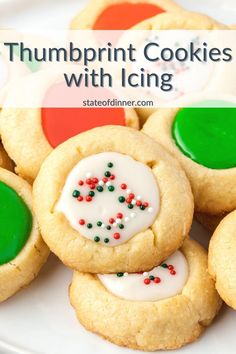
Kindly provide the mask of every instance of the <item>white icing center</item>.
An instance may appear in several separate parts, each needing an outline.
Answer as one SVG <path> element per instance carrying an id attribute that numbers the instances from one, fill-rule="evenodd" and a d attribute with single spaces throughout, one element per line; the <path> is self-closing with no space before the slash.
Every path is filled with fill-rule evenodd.
<path id="1" fill-rule="evenodd" d="M 2 56 L 0 52 L 0 91 L 3 88 L 7 81 L 8 77 L 8 69 L 6 61 L 5 61 L 3 56 Z"/>
<path id="2" fill-rule="evenodd" d="M 124 273 L 124 275 L 120 277 L 115 274 L 110 274 L 98 275 L 98 277 L 107 290 L 113 294 L 121 298 L 133 301 L 156 301 L 172 297 L 180 294 L 188 278 L 188 265 L 185 257 L 180 251 L 176 251 L 173 255 L 168 258 L 162 265 L 154 268 L 151 271 L 140 274 L 135 273 L 133 274 Z M 158 283 L 151 279 L 149 284 L 144 283 L 145 279 L 149 279 L 150 276 L 153 276 L 161 281 Z M 166 263 L 171 269 L 173 265 L 172 275 L 168 268 L 162 268 Z"/>
<path id="3" fill-rule="evenodd" d="M 159 210 L 160 204 L 160 198 L 157 183 L 150 168 L 128 156 L 119 153 L 109 152 L 89 156 L 83 159 L 72 169 L 67 178 L 59 200 L 55 208 L 57 212 L 62 212 L 69 222 L 72 227 L 85 237 L 101 244 L 108 246 L 114 246 L 124 243 L 138 233 L 145 230 L 153 224 Z M 90 191 L 95 193 L 91 201 L 86 201 Z M 89 185 L 85 182 L 89 179 L 96 182 Z M 105 172 L 111 173 L 111 177 L 105 177 Z M 110 162 L 113 167 L 107 167 Z M 101 186 L 103 191 L 97 191 Z M 126 201 L 120 202 L 121 197 Z M 79 181 L 84 184 L 79 186 Z M 130 197 L 130 203 L 126 200 Z M 84 198 L 80 202 L 79 199 Z"/>

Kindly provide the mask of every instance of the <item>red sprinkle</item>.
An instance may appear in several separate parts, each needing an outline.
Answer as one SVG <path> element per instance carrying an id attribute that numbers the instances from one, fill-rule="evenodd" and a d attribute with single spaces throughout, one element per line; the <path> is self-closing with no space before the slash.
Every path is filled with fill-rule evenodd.
<path id="1" fill-rule="evenodd" d="M 114 218 L 110 218 L 109 221 L 110 224 L 112 224 L 116 221 L 115 220 Z"/>
<path id="2" fill-rule="evenodd" d="M 129 205 L 132 201 L 132 198 L 128 198 L 130 197 L 126 198 L 126 201 Z"/>
<path id="3" fill-rule="evenodd" d="M 172 275 L 176 275 L 176 271 L 175 270 L 171 270 L 170 273 Z"/>
<path id="4" fill-rule="evenodd" d="M 132 193 L 130 193 L 129 196 L 129 198 L 134 199 L 135 195 Z"/>
<path id="5" fill-rule="evenodd" d="M 160 283 L 161 281 L 162 280 L 158 277 L 155 277 L 154 279 L 154 283 Z"/>
<path id="6" fill-rule="evenodd" d="M 81 179 L 78 183 L 81 187 L 84 183 Z"/>
<path id="7" fill-rule="evenodd" d="M 95 189 L 96 187 L 97 186 L 93 183 L 90 184 L 90 189 Z"/>
<path id="8" fill-rule="evenodd" d="M 88 195 L 87 197 L 86 195 L 86 201 L 88 202 L 92 201 L 92 197 Z"/>
<path id="9" fill-rule="evenodd" d="M 127 189 L 127 185 L 123 183 L 123 185 L 122 183 L 120 187 L 122 187 L 120 188 L 124 190 Z"/>
<path id="10" fill-rule="evenodd" d="M 94 177 L 96 178 L 92 178 L 92 182 L 96 184 L 98 183 L 98 178 Z"/>
<path id="11" fill-rule="evenodd" d="M 139 199 L 136 203 L 137 206 L 141 206 L 142 204 L 142 203 Z"/>
<path id="12" fill-rule="evenodd" d="M 115 179 L 115 175 L 113 173 L 110 177 L 110 180 L 114 180 Z"/>
<path id="13" fill-rule="evenodd" d="M 108 182 L 108 178 L 104 177 L 103 176 L 102 180 L 104 183 Z"/>
<path id="14" fill-rule="evenodd" d="M 115 238 L 113 239 L 120 239 L 120 234 L 118 233 L 114 233 L 113 237 Z"/>
<path id="15" fill-rule="evenodd" d="M 86 184 L 91 184 L 92 183 L 92 179 L 91 178 L 87 178 L 89 179 L 86 179 Z"/>
<path id="16" fill-rule="evenodd" d="M 151 280 L 149 278 L 145 278 L 144 281 L 145 284 L 148 285 L 150 284 Z"/>
<path id="17" fill-rule="evenodd" d="M 171 270 L 175 269 L 174 268 L 174 266 L 172 265 L 168 265 L 168 269 Z"/>
<path id="18" fill-rule="evenodd" d="M 123 218 L 123 214 L 121 213 L 117 213 L 117 216 L 116 214 L 117 218 L 122 219 Z"/>
<path id="19" fill-rule="evenodd" d="M 149 205 L 149 203 L 147 202 L 145 202 L 143 203 L 144 207 L 148 207 Z"/>
<path id="20" fill-rule="evenodd" d="M 76 199 L 80 202 L 83 201 L 83 197 L 81 196 L 80 196 Z"/>
<path id="21" fill-rule="evenodd" d="M 84 219 L 80 219 L 79 222 L 80 225 L 84 225 L 85 224 L 85 220 Z"/>

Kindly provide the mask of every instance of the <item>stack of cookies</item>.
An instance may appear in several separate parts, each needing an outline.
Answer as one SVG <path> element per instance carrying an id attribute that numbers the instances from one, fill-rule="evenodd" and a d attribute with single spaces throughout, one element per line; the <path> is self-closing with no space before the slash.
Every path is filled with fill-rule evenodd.
<path id="1" fill-rule="evenodd" d="M 47 259 L 50 249 L 68 267 L 74 271 L 69 293 L 71 303 L 84 327 L 118 345 L 149 351 L 178 348 L 197 339 L 218 313 L 223 300 L 236 309 L 236 280 L 233 275 L 236 268 L 234 255 L 236 248 L 235 235 L 236 211 L 227 216 L 216 230 L 210 245 L 208 273 L 207 252 L 196 242 L 188 238 L 194 213 L 211 228 L 226 214 L 236 209 L 235 169 L 236 165 L 235 108 L 190 108 L 186 99 L 186 107 L 179 109 L 138 110 L 118 108 L 101 109 L 67 108 L 18 109 L 14 108 L 3 108 L 0 118 L 0 132 L 3 145 L 0 149 L 0 195 L 3 202 L 0 207 L 0 301 L 4 301 L 33 280 Z M 71 29 L 225 29 L 226 27 L 206 16 L 187 12 L 169 0 L 93 0 L 72 22 Z M 33 89 L 44 99 L 61 94 L 62 88 L 55 75 L 49 87 L 45 70 L 45 85 L 41 76 L 34 75 L 21 78 L 21 85 L 27 82 L 26 90 L 18 95 L 30 94 Z M 7 97 L 10 101 L 14 96 L 9 89 Z M 196 96 L 195 101 L 200 102 L 201 98 Z M 225 266 L 225 259 L 231 260 Z"/>

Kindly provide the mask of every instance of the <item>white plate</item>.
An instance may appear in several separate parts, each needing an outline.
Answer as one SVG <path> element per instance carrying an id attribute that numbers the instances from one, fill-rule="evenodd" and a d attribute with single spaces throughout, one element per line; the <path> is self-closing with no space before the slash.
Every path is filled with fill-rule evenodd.
<path id="1" fill-rule="evenodd" d="M 22 291 L 4 303 L 0 304 L 0 354 L 86 354 L 90 353 L 99 354 L 127 354 L 140 353 L 113 345 L 95 335 L 88 332 L 78 323 L 68 300 L 68 286 L 70 282 L 72 273 L 61 264 L 55 257 L 51 256 L 39 277 L 26 289 Z M 80 10 L 87 0 L 14 0 L 0 0 L 0 27 L 27 28 L 67 28 L 70 20 L 76 12 Z M 222 354 L 222 352 L 229 354 L 235 354 L 236 338 L 235 334 L 236 320 L 235 312 L 225 306 L 221 311 L 219 316 L 198 341 L 174 352 L 178 354 Z M 206 13 L 228 24 L 236 23 L 236 0 L 175 0 L 188 9 Z M 195 222 L 191 235 L 206 246 L 209 238 L 205 230 Z"/>

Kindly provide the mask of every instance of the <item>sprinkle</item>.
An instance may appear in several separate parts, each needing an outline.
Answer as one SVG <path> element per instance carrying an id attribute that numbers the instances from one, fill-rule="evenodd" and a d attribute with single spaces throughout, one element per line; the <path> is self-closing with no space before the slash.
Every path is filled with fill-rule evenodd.
<path id="1" fill-rule="evenodd" d="M 124 275 L 126 278 L 128 276 L 128 272 L 125 272 Z"/>
<path id="2" fill-rule="evenodd" d="M 136 204 L 136 200 L 134 198 L 131 203 L 133 205 L 135 205 Z"/>
<path id="3" fill-rule="evenodd" d="M 118 224 L 122 223 L 121 222 L 121 219 L 119 218 L 118 218 L 114 221 Z"/>
<path id="4" fill-rule="evenodd" d="M 100 184 L 97 188 L 98 193 L 99 192 L 103 192 L 103 188 Z"/>
<path id="5" fill-rule="evenodd" d="M 168 269 L 171 270 L 175 269 L 174 268 L 174 266 L 172 265 L 168 265 Z"/>
<path id="6" fill-rule="evenodd" d="M 127 222 L 129 221 L 129 217 L 125 217 L 124 221 Z"/>
<path id="7" fill-rule="evenodd" d="M 87 172 L 89 173 L 86 173 L 86 178 L 90 178 L 92 176 L 91 172 Z"/>
<path id="8" fill-rule="evenodd" d="M 112 192 L 115 190 L 115 187 L 111 185 L 108 187 L 108 189 L 111 193 Z"/>
<path id="9" fill-rule="evenodd" d="M 84 183 L 81 179 L 78 183 L 81 187 Z"/>
<path id="10" fill-rule="evenodd" d="M 98 221 L 97 224 L 98 227 L 101 227 L 102 223 L 101 221 Z"/>
<path id="11" fill-rule="evenodd" d="M 114 180 L 115 179 L 115 175 L 113 174 L 111 174 L 110 179 L 110 180 Z"/>
<path id="12" fill-rule="evenodd" d="M 139 200 L 143 199 L 142 198 L 139 194 L 136 199 Z"/>
<path id="13" fill-rule="evenodd" d="M 104 228 L 107 226 L 103 223 L 102 223 L 101 228 L 105 229 Z"/>
<path id="14" fill-rule="evenodd" d="M 109 241 L 109 238 L 105 238 L 104 241 L 104 243 L 109 243 L 110 239 Z"/>
<path id="15" fill-rule="evenodd" d="M 130 214 L 131 218 L 133 218 L 137 215 L 134 213 L 132 213 Z"/>
<path id="16" fill-rule="evenodd" d="M 95 189 L 96 185 L 93 183 L 90 184 L 90 189 Z"/>
<path id="17" fill-rule="evenodd" d="M 91 223 L 88 223 L 87 226 L 87 228 L 91 229 L 93 227 Z"/>
<path id="18" fill-rule="evenodd" d="M 121 277 L 125 274 L 123 272 L 119 272 L 118 274 L 117 272 L 117 277 Z"/>
<path id="19" fill-rule="evenodd" d="M 140 210 L 145 210 L 145 206 L 143 205 L 141 205 L 140 208 Z"/>
<path id="20" fill-rule="evenodd" d="M 145 208 L 149 206 L 148 202 L 144 202 L 143 204 Z"/>
<path id="21" fill-rule="evenodd" d="M 130 193 L 129 196 L 132 200 L 135 196 L 133 193 Z"/>
<path id="22" fill-rule="evenodd" d="M 143 203 L 139 200 L 137 200 L 136 204 L 137 206 L 141 206 L 142 204 Z"/>
<path id="23" fill-rule="evenodd" d="M 155 277 L 154 279 L 154 283 L 160 283 L 161 281 L 162 280 L 158 277 Z"/>
<path id="24" fill-rule="evenodd" d="M 116 221 L 115 220 L 114 218 L 110 218 L 109 221 L 110 224 L 112 224 Z"/>
<path id="25" fill-rule="evenodd" d="M 151 207 L 149 207 L 148 210 L 149 213 L 153 212 L 153 208 Z"/>
<path id="26" fill-rule="evenodd" d="M 81 195 L 76 199 L 80 202 L 83 201 L 83 197 Z"/>
<path id="27" fill-rule="evenodd" d="M 114 239 L 118 240 L 119 238 L 120 240 L 120 234 L 118 233 L 114 233 L 114 236 L 113 234 Z"/>
<path id="28" fill-rule="evenodd" d="M 127 187 L 127 185 L 123 183 L 122 183 L 120 187 L 121 187 L 121 189 L 125 190 Z"/>
<path id="29" fill-rule="evenodd" d="M 168 265 L 165 263 L 164 263 L 160 265 L 162 266 L 160 267 L 167 268 L 168 268 Z"/>
<path id="30" fill-rule="evenodd" d="M 109 180 L 106 184 L 107 187 L 111 186 L 111 182 Z"/>
<path id="31" fill-rule="evenodd" d="M 130 188 L 129 190 L 128 188 L 126 191 L 127 194 L 130 194 L 131 192 Z"/>
<path id="32" fill-rule="evenodd" d="M 131 209 L 133 208 L 133 205 L 132 204 L 128 204 L 128 208 Z"/>
<path id="33" fill-rule="evenodd" d="M 87 196 L 86 197 L 86 201 L 88 202 L 92 201 L 92 197 L 89 195 Z"/>
<path id="34" fill-rule="evenodd" d="M 171 270 L 170 273 L 172 275 L 176 275 L 176 271 L 175 270 Z"/>
<path id="35" fill-rule="evenodd" d="M 103 186 L 104 184 L 105 183 L 101 180 L 98 182 L 99 186 Z"/>
<path id="36" fill-rule="evenodd" d="M 117 228 L 117 223 L 115 221 L 112 226 L 115 228 L 116 226 Z"/>
<path id="37" fill-rule="evenodd" d="M 121 213 L 117 213 L 116 217 L 120 219 L 124 218 L 123 217 L 123 214 Z"/>
<path id="38" fill-rule="evenodd" d="M 80 219 L 79 222 L 80 225 L 84 225 L 85 224 L 85 220 L 84 219 Z"/>
<path id="39" fill-rule="evenodd" d="M 91 178 L 87 178 L 89 179 L 86 179 L 86 184 L 90 185 L 92 183 L 92 179 Z"/>
<path id="40" fill-rule="evenodd" d="M 89 194 L 89 196 L 93 197 L 95 194 L 95 192 L 94 191 L 90 191 Z"/>
<path id="41" fill-rule="evenodd" d="M 150 280 L 149 278 L 145 278 L 144 281 L 145 284 L 148 285 L 149 285 L 151 281 Z"/>
<path id="42" fill-rule="evenodd" d="M 130 204 L 132 201 L 132 199 L 128 197 L 126 199 L 127 204 Z"/>
<path id="43" fill-rule="evenodd" d="M 125 197 L 121 196 L 118 198 L 118 199 L 120 203 L 124 203 L 125 201 Z"/>
<path id="44" fill-rule="evenodd" d="M 119 224 L 119 228 L 122 229 L 124 229 L 124 225 L 123 224 Z"/>
<path id="45" fill-rule="evenodd" d="M 107 170 L 104 174 L 105 177 L 110 177 L 111 175 L 112 174 L 108 171 Z"/>
<path id="46" fill-rule="evenodd" d="M 148 272 L 143 272 L 143 276 L 145 277 L 148 276 Z"/>
<path id="47" fill-rule="evenodd" d="M 150 274 L 149 279 L 153 281 L 155 278 L 152 274 L 151 276 Z"/>
<path id="48" fill-rule="evenodd" d="M 106 228 L 107 230 L 111 230 L 111 226 L 109 224 Z"/>
<path id="49" fill-rule="evenodd" d="M 112 168 L 113 167 L 113 163 L 111 162 L 110 161 L 107 165 L 107 167 Z"/>
<path id="50" fill-rule="evenodd" d="M 97 184 L 98 182 L 98 178 L 94 177 L 95 178 L 92 178 L 93 183 Z"/>
<path id="51" fill-rule="evenodd" d="M 108 181 L 108 178 L 104 177 L 103 179 L 102 177 L 102 181 L 105 183 L 109 182 Z"/>
<path id="52" fill-rule="evenodd" d="M 78 190 L 74 190 L 72 194 L 72 195 L 74 198 L 78 198 L 80 196 L 80 192 Z"/>
<path id="53" fill-rule="evenodd" d="M 94 239 L 95 242 L 99 242 L 100 241 L 100 237 L 99 236 L 95 236 Z"/>

